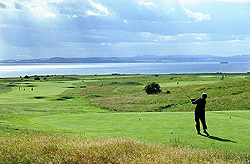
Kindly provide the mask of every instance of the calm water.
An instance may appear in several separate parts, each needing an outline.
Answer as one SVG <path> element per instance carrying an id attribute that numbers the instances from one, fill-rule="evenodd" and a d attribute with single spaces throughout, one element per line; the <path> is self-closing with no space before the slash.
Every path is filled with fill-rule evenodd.
<path id="1" fill-rule="evenodd" d="M 250 63 L 235 63 L 221 64 L 217 62 L 184 62 L 182 63 L 86 63 L 54 64 L 17 64 L 19 65 L 13 64 L 0 64 L 0 77 L 17 77 L 27 75 L 88 75 L 92 75 L 96 74 L 101 75 L 116 73 L 123 74 L 171 74 L 194 73 L 216 73 L 220 72 L 225 73 L 243 73 L 250 72 Z"/>

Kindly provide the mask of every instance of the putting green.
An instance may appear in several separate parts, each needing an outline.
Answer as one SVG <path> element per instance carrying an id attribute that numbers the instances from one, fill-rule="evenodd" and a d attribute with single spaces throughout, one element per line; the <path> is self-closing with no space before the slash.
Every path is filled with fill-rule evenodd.
<path id="1" fill-rule="evenodd" d="M 60 94 L 61 93 L 73 86 L 71 80 L 70 82 L 66 81 L 68 82 L 59 82 L 61 83 L 53 82 L 37 82 L 21 83 L 16 86 L 11 88 L 12 89 L 11 92 L 6 93 L 3 95 L 1 95 L 0 104 L 22 103 L 36 103 L 37 101 L 41 101 L 41 99 L 32 99 L 35 97 L 53 97 Z M 33 85 L 33 91 L 31 90 L 32 88 Z M 20 90 L 19 88 L 20 86 Z"/>
<path id="2" fill-rule="evenodd" d="M 92 114 L 63 114 L 35 117 L 28 120 L 30 125 L 29 129 L 40 130 L 46 130 L 54 132 L 65 132 L 94 137 L 104 136 L 119 137 L 127 137 L 159 143 L 160 142 L 172 142 L 198 148 L 206 148 L 211 149 L 215 148 L 221 150 L 233 150 L 241 152 L 250 152 L 250 111 L 233 111 L 231 112 L 207 112 L 207 122 L 209 131 L 211 136 L 201 136 L 196 134 L 193 112 L 181 113 L 176 112 L 172 113 L 114 113 Z M 174 134 L 169 134 L 171 129 Z"/>

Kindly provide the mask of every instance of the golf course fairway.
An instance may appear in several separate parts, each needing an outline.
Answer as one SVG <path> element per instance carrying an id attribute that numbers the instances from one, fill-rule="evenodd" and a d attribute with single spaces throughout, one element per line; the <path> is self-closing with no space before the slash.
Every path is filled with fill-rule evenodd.
<path id="1" fill-rule="evenodd" d="M 39 131 L 48 131 L 56 133 L 67 133 L 80 135 L 88 137 L 127 137 L 155 143 L 164 143 L 179 144 L 190 147 L 199 148 L 234 151 L 248 153 L 250 150 L 250 130 L 250 111 L 224 111 L 220 112 L 206 112 L 208 130 L 211 136 L 199 135 L 196 134 L 194 118 L 194 114 L 190 112 L 154 113 L 102 113 L 80 114 L 60 114 L 34 117 L 26 120 L 15 118 L 12 123 L 20 129 L 27 129 Z M 172 129 L 173 134 L 169 133 Z"/>
<path id="2" fill-rule="evenodd" d="M 76 75 L 66 76 L 60 75 L 40 76 L 40 80 L 35 80 L 35 76 L 27 79 L 22 77 L 14 78 L 4 78 L 0 79 L 0 137 L 10 136 L 16 134 L 31 132 L 54 133 L 59 135 L 66 134 L 93 138 L 106 137 L 114 138 L 121 137 L 130 138 L 149 143 L 178 145 L 190 148 L 194 148 L 221 151 L 233 151 L 241 153 L 250 153 L 250 147 L 250 74 L 188 74 L 186 75 L 178 74 L 168 75 L 103 75 L 99 76 L 83 75 Z M 196 134 L 194 118 L 194 112 L 195 105 L 191 104 L 190 99 L 183 93 L 183 89 L 192 98 L 199 98 L 204 91 L 208 94 L 206 109 L 206 120 L 210 136 L 200 135 Z M 151 82 L 157 82 L 161 87 L 162 92 L 159 94 L 146 94 L 144 87 Z"/>

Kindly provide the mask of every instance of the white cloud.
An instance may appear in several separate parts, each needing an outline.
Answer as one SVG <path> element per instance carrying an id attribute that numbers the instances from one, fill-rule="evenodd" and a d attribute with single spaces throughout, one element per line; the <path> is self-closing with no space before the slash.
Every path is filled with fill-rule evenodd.
<path id="1" fill-rule="evenodd" d="M 99 13 L 89 10 L 85 13 L 87 13 L 87 15 L 92 16 L 96 16 L 101 15 Z"/>
<path id="2" fill-rule="evenodd" d="M 16 55 L 17 57 L 22 58 L 31 58 L 33 56 L 29 55 L 21 55 L 20 54 Z"/>
<path id="3" fill-rule="evenodd" d="M 32 0 L 28 1 L 22 1 L 17 5 L 22 6 L 24 12 L 30 11 L 32 15 L 38 18 L 56 18 L 57 16 L 52 10 L 48 3 L 51 2 L 61 2 L 61 0 L 50 0 L 44 1 L 34 0 L 30 1 Z"/>
<path id="4" fill-rule="evenodd" d="M 191 17 L 193 17 L 199 21 L 207 20 L 211 20 L 211 15 L 200 13 L 202 12 L 194 12 L 189 9 L 186 8 L 182 5 L 183 8 L 187 14 Z"/>
<path id="5" fill-rule="evenodd" d="M 200 45 L 210 44 L 216 42 L 216 46 L 223 42 L 228 44 L 232 42 L 249 46 L 249 24 L 248 11 L 246 5 L 237 4 L 219 3 L 214 9 L 212 4 L 184 4 L 178 3 L 183 1 L 196 2 L 193 0 L 0 0 L 0 2 L 8 6 L 0 8 L 1 12 L 0 27 L 0 45 L 5 45 L 6 48 L 0 47 L 1 53 L 12 54 L 8 51 L 8 46 L 17 47 L 15 51 L 20 51 L 25 50 L 26 53 L 17 52 L 17 54 L 28 54 L 35 56 L 33 52 L 38 52 L 43 55 L 45 49 L 54 51 L 54 54 L 89 54 L 88 48 L 93 46 L 93 51 L 100 53 L 105 52 L 116 55 L 121 53 L 133 55 L 139 53 L 143 54 L 148 52 L 157 53 L 157 49 L 164 48 L 164 49 L 173 48 L 173 53 L 180 48 L 181 51 L 181 45 L 187 45 L 187 50 L 191 44 Z M 124 51 L 119 50 L 112 52 L 114 46 L 124 46 Z M 127 53 L 127 46 L 131 49 L 131 53 Z M 206 1 L 208 0 L 197 0 L 197 3 Z M 136 52 L 132 52 L 135 48 L 139 50 Z M 81 45 L 82 51 L 77 45 Z M 47 20 L 46 18 L 57 18 Z M 72 43 L 67 45 L 61 43 Z M 65 48 L 67 52 L 61 50 Z M 168 48 L 164 46 L 169 44 Z M 231 38 L 234 33 L 235 37 Z M 29 51 L 33 49 L 37 51 Z M 193 46 L 194 50 L 197 47 Z"/>
<path id="6" fill-rule="evenodd" d="M 89 0 L 90 3 L 95 11 L 89 11 L 91 10 L 87 11 L 88 16 L 89 15 L 93 15 L 97 16 L 98 15 L 102 15 L 106 16 L 109 15 L 109 12 L 107 7 L 105 7 L 101 4 L 95 3 L 91 0 Z"/>
<path id="7" fill-rule="evenodd" d="M 126 24 L 129 24 L 126 18 L 125 20 L 122 21 Z"/>
<path id="8" fill-rule="evenodd" d="M 203 19 L 206 20 L 211 20 L 211 15 L 203 15 Z"/>
<path id="9" fill-rule="evenodd" d="M 193 34 L 194 38 L 197 40 L 202 40 L 206 38 L 207 36 L 207 34 L 197 33 L 199 34 Z"/>
<path id="10" fill-rule="evenodd" d="M 102 46 L 111 46 L 111 44 L 109 43 L 101 43 Z"/>
<path id="11" fill-rule="evenodd" d="M 150 6 L 151 8 L 151 6 L 156 8 L 157 6 L 152 2 L 141 1 L 137 4 L 141 5 Z"/>
<path id="12" fill-rule="evenodd" d="M 45 8 L 37 6 L 35 7 L 33 7 L 29 9 L 33 12 L 34 16 L 38 17 L 39 18 L 55 18 L 57 17 L 55 13 L 49 11 Z"/>

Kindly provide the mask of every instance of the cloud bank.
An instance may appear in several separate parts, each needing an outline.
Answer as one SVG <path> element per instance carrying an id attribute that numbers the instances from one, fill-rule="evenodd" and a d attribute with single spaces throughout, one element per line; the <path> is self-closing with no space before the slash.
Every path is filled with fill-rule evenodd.
<path id="1" fill-rule="evenodd" d="M 249 34 L 250 30 L 249 15 L 249 1 L 225 2 L 207 1 L 204 3 L 194 1 L 176 0 L 42 0 L 24 0 L 20 1 L 16 0 L 10 1 L 0 0 L 0 59 L 28 57 L 35 58 L 56 56 L 69 57 L 110 56 L 125 56 L 146 55 L 150 54 L 159 55 L 191 54 L 196 55 L 204 54 L 221 55 L 249 54 Z"/>

